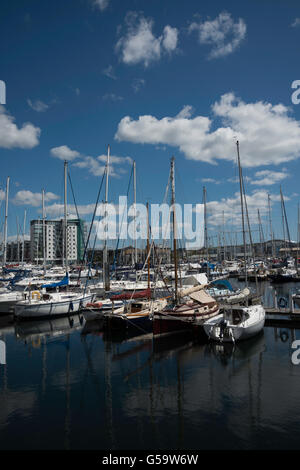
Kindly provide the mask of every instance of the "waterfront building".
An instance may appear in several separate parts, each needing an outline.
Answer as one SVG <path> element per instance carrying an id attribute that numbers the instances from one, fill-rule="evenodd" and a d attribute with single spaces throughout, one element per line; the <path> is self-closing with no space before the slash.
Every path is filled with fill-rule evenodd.
<path id="1" fill-rule="evenodd" d="M 23 242 L 21 239 L 18 241 L 12 241 L 7 243 L 7 262 L 15 262 L 19 263 L 23 260 L 25 262 L 29 262 L 31 259 L 31 245 L 30 240 L 25 240 L 24 243 L 24 257 L 22 253 L 23 251 Z"/>
<path id="2" fill-rule="evenodd" d="M 64 249 L 64 219 L 58 220 L 45 220 L 45 244 L 46 262 L 49 263 L 62 264 L 65 256 Z M 86 237 L 86 227 L 84 221 L 80 219 L 69 219 L 67 222 L 67 257 L 69 263 L 76 263 L 82 260 L 84 249 L 84 245 Z M 30 221 L 30 239 L 31 261 L 35 263 L 42 263 L 44 258 L 43 247 L 43 224 L 42 220 L 38 219 Z"/>

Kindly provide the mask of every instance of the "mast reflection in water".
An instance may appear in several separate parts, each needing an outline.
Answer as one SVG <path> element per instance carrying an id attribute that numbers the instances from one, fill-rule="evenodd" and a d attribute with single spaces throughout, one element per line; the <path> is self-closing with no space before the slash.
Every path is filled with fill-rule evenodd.
<path id="1" fill-rule="evenodd" d="M 298 448 L 300 433 L 300 368 L 291 363 L 291 341 L 300 338 L 300 331 L 268 327 L 257 337 L 236 345 L 219 345 L 185 334 L 153 340 L 151 333 L 135 336 L 127 331 L 104 330 L 102 321 L 85 321 L 83 314 L 68 318 L 14 324 L 10 317 L 0 319 L 0 339 L 6 342 L 7 364 L 0 366 L 0 449 L 238 449 L 285 449 Z"/>

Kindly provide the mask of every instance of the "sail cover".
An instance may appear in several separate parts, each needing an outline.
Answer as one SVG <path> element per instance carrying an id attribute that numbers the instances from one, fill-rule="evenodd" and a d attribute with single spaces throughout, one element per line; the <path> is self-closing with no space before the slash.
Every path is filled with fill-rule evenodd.
<path id="1" fill-rule="evenodd" d="M 68 285 L 69 283 L 69 278 L 67 273 L 66 276 L 60 281 L 48 284 L 44 284 L 40 287 L 43 288 L 53 288 Z"/>
<path id="2" fill-rule="evenodd" d="M 202 290 L 203 291 L 199 291 L 191 293 L 189 296 L 191 299 L 196 301 L 197 302 L 205 304 L 208 303 L 215 302 L 215 301 L 209 294 Z"/>
<path id="3" fill-rule="evenodd" d="M 206 285 L 198 285 L 196 286 L 181 290 L 178 294 L 179 297 L 183 297 L 189 295 L 194 292 L 198 291 L 208 286 Z"/>

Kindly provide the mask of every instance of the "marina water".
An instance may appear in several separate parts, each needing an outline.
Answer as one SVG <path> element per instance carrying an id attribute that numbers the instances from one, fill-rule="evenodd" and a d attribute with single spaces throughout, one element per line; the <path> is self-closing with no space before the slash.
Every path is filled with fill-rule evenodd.
<path id="1" fill-rule="evenodd" d="M 86 321 L 82 314 L 67 318 L 30 322 L 11 323 L 11 317 L 0 318 L 0 338 L 6 344 L 6 364 L 0 364 L 0 449 L 179 449 L 298 449 L 300 434 L 300 366 L 292 363 L 292 342 L 296 339 L 300 340 L 300 329 L 266 326 L 259 336 L 235 345 L 214 344 L 205 338 L 196 338 L 186 334 L 153 340 L 152 335 L 141 333 L 135 336 L 127 332 L 104 330 L 101 320 Z M 270 306 L 274 288 L 267 282 L 262 284 L 265 300 Z M 288 291 L 298 286 L 288 284 L 276 287 L 279 295 L 287 297 Z"/>

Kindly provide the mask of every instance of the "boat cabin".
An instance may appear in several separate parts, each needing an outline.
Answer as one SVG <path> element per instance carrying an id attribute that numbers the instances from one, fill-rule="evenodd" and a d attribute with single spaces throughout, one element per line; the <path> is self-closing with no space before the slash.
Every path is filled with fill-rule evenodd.
<path id="1" fill-rule="evenodd" d="M 228 323 L 232 325 L 237 325 L 249 319 L 249 315 L 248 312 L 241 308 L 232 308 L 227 310 L 227 308 L 224 312 L 224 320 Z"/>

